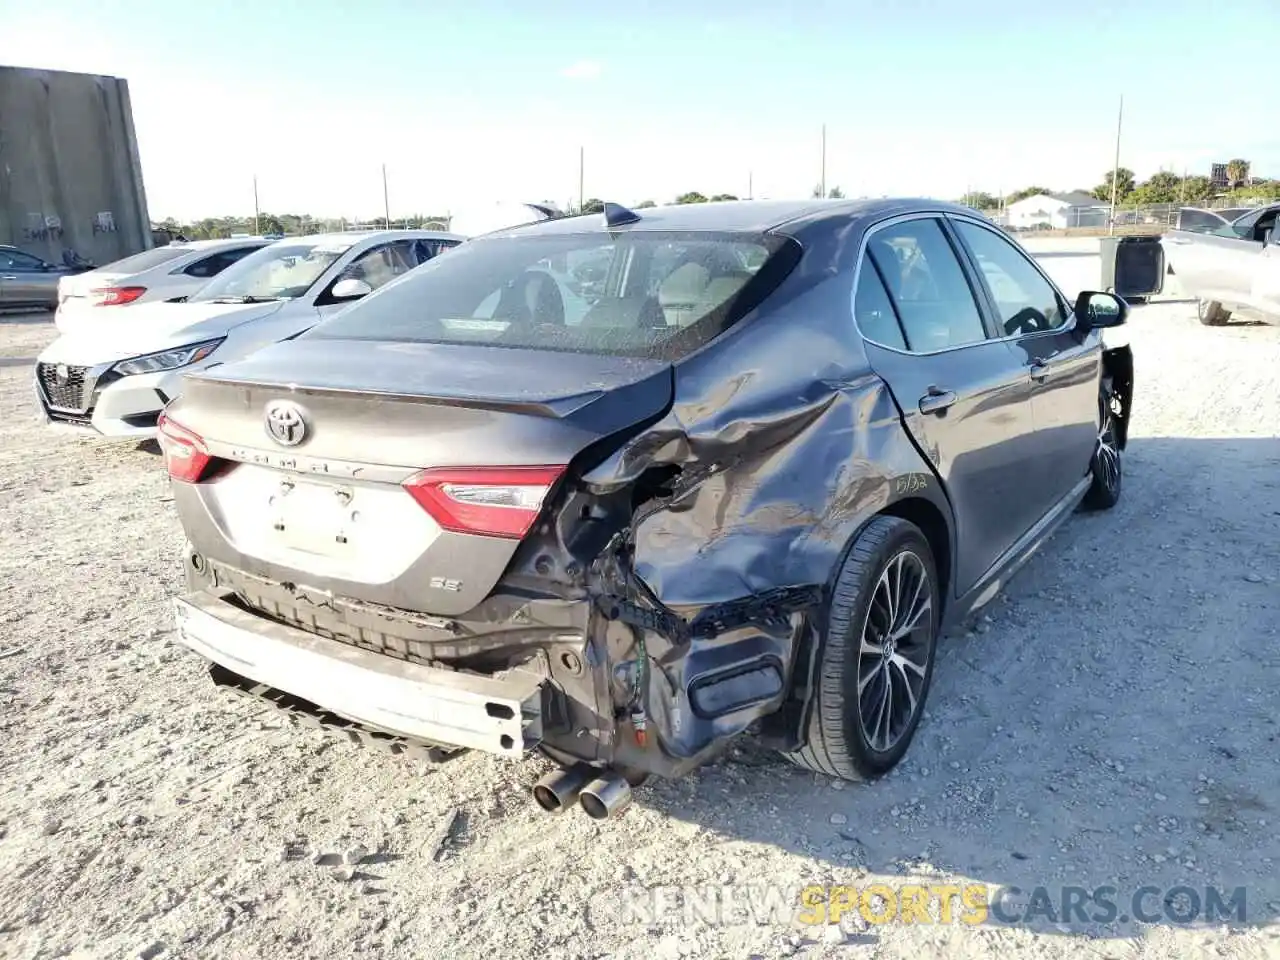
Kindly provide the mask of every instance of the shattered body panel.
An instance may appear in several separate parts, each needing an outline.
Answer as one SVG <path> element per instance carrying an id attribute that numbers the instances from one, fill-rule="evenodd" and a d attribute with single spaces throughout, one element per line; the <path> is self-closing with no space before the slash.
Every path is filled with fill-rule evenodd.
<path id="1" fill-rule="evenodd" d="M 802 691 L 827 588 L 852 537 L 869 518 L 907 496 L 928 500 L 946 516 L 950 511 L 935 474 L 902 429 L 901 416 L 885 384 L 870 371 L 856 338 L 848 335 L 848 280 L 826 279 L 810 285 L 802 275 L 794 281 L 806 287 L 784 307 L 741 329 L 677 370 L 676 401 L 670 413 L 583 478 L 590 489 L 605 492 L 634 482 L 647 471 L 673 465 L 680 471 L 666 498 L 638 512 L 616 553 L 630 558 L 630 570 L 648 603 L 675 615 L 682 630 L 645 631 L 644 650 L 650 660 L 645 707 L 664 750 L 681 759 L 695 756 L 715 740 L 735 734 L 783 705 L 798 671 Z M 734 695 L 717 710 L 698 709 L 700 683 L 724 676 Z M 616 670 L 638 671 L 638 645 L 615 659 Z M 737 612 L 746 623 L 721 633 L 716 622 Z M 625 595 L 626 585 L 605 582 L 595 587 Z"/>

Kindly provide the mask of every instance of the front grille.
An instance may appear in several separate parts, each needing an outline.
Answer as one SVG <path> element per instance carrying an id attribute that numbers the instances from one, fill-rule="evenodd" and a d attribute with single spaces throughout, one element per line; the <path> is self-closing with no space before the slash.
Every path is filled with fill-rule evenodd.
<path id="1" fill-rule="evenodd" d="M 46 400 L 51 407 L 67 411 L 82 412 L 87 408 L 86 383 L 87 367 L 45 363 L 39 363 L 37 367 L 37 375 Z"/>

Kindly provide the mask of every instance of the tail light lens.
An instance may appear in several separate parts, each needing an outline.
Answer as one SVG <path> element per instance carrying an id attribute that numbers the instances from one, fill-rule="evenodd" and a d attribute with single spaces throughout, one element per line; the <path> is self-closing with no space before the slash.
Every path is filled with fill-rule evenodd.
<path id="1" fill-rule="evenodd" d="M 443 529 L 460 533 L 516 539 L 524 537 L 536 520 L 547 495 L 566 468 L 562 465 L 550 466 L 447 468 L 424 470 L 404 482 L 403 486 Z"/>
<path id="2" fill-rule="evenodd" d="M 188 483 L 197 483 L 211 472 L 214 462 L 202 438 L 197 434 L 173 420 L 162 412 L 157 421 L 159 444 L 163 453 L 167 472 L 171 478 Z"/>
<path id="3" fill-rule="evenodd" d="M 147 288 L 139 286 L 127 286 L 123 287 L 113 287 L 95 288 L 90 291 L 95 306 L 125 305 L 135 301 L 145 294 Z"/>

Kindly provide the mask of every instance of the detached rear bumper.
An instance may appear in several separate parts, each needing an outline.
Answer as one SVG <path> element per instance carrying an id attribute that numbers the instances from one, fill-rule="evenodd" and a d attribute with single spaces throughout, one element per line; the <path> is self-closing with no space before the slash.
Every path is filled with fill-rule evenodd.
<path id="1" fill-rule="evenodd" d="M 517 758 L 541 741 L 544 677 L 517 669 L 492 678 L 397 660 L 271 621 L 205 593 L 192 593 L 174 601 L 179 639 L 187 647 L 236 674 L 289 693 L 360 724 L 425 743 L 468 748 Z"/>

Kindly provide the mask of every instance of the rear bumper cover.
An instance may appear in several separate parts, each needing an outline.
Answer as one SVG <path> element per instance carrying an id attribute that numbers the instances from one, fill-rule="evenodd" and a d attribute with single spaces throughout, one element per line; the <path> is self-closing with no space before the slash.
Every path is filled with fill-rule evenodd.
<path id="1" fill-rule="evenodd" d="M 518 758 L 541 741 L 544 676 L 517 668 L 495 676 L 482 676 L 397 660 L 268 620 L 205 593 L 191 593 L 174 601 L 179 642 L 232 672 L 318 704 L 339 715 L 372 728 L 434 744 L 473 749 Z"/>

